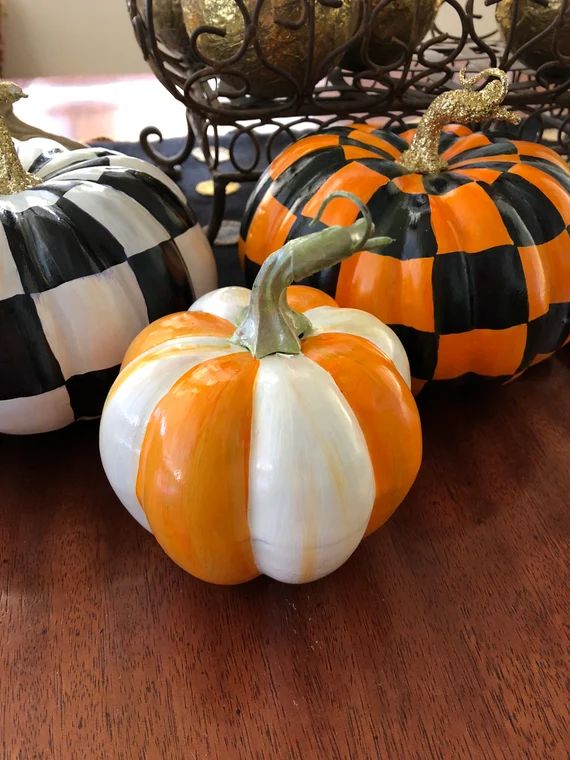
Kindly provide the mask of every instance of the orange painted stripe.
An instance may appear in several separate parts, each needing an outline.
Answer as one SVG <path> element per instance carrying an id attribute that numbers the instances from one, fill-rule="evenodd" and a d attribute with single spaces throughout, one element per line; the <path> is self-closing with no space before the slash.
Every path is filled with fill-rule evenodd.
<path id="1" fill-rule="evenodd" d="M 324 334 L 304 340 L 302 344 L 303 353 L 330 373 L 355 414 L 364 435 L 373 466 L 376 485 L 376 498 L 367 530 L 367 535 L 378 529 L 390 516 L 400 504 L 413 484 L 420 466 L 422 454 L 421 426 L 418 412 L 413 396 L 390 360 L 368 341 L 359 337 L 343 334 Z"/>
<path id="2" fill-rule="evenodd" d="M 289 306 L 296 311 L 301 312 L 322 306 L 329 306 L 336 307 L 337 304 L 333 298 L 318 289 L 306 286 L 298 285 L 292 285 L 287 290 L 287 301 Z"/>
<path id="3" fill-rule="evenodd" d="M 533 366 L 538 364 L 553 356 L 555 352 L 550 352 L 548 353 L 542 354 L 538 354 L 534 357 L 529 366 Z"/>
<path id="4" fill-rule="evenodd" d="M 246 352 L 205 361 L 186 373 L 158 403 L 149 421 L 141 450 L 137 483 L 137 496 L 146 513 L 155 536 L 167 554 L 178 564 L 193 575 L 212 583 L 233 584 L 244 582 L 258 575 L 251 548 L 247 516 L 249 455 L 254 382 L 259 362 Z"/>
<path id="5" fill-rule="evenodd" d="M 235 331 L 235 326 L 225 319 L 206 313 L 198 312 L 180 312 L 166 316 L 155 321 L 142 330 L 132 342 L 127 350 L 122 364 L 123 368 L 141 354 L 146 351 L 169 340 L 179 337 L 230 337 Z"/>
<path id="6" fill-rule="evenodd" d="M 364 148 L 360 148 L 356 146 L 348 145 L 343 146 L 343 150 L 345 158 L 348 161 L 356 160 L 364 158 L 370 158 L 377 159 L 379 158 L 378 153 L 372 151 Z"/>
<path id="7" fill-rule="evenodd" d="M 414 127 L 407 130 L 398 135 L 410 145 L 412 141 L 415 134 L 418 128 L 414 126 Z"/>
<path id="8" fill-rule="evenodd" d="M 547 359 L 551 358 L 556 352 L 548 352 L 550 353 L 537 354 L 532 360 L 526 368 L 512 377 L 505 381 L 505 384 L 510 384 L 519 378 L 525 373 L 527 369 L 531 367 L 541 363 Z"/>
<path id="9" fill-rule="evenodd" d="M 518 248 L 524 271 L 529 300 L 529 319 L 534 319 L 546 313 L 551 304 L 570 302 L 570 235 L 565 229 L 561 234 L 549 242 L 540 245 Z"/>
<path id="10" fill-rule="evenodd" d="M 334 192 L 340 190 L 351 192 L 366 203 L 377 190 L 389 182 L 388 178 L 372 169 L 357 163 L 350 163 L 337 171 L 318 189 L 302 210 L 302 215 L 315 218 L 323 202 Z M 326 207 L 320 221 L 329 226 L 338 225 L 351 225 L 359 215 L 359 208 L 349 200 L 344 198 L 335 198 Z"/>
<path id="11" fill-rule="evenodd" d="M 245 242 L 244 251 L 250 261 L 261 265 L 269 255 L 284 244 L 291 229 L 297 218 L 268 191 L 260 203 L 252 219 Z"/>
<path id="12" fill-rule="evenodd" d="M 494 156 L 477 156 L 455 162 L 450 162 L 450 170 L 455 171 L 460 168 L 467 166 L 469 167 L 474 164 L 485 164 L 491 162 L 495 163 L 496 162 L 512 164 L 518 164 L 521 160 L 517 154 L 501 154 Z"/>
<path id="13" fill-rule="evenodd" d="M 398 187 L 403 192 L 409 194 L 420 194 L 425 193 L 425 189 L 422 174 L 408 174 L 397 177 L 392 180 L 392 183 Z"/>
<path id="14" fill-rule="evenodd" d="M 246 252 L 246 243 L 241 234 L 238 240 L 238 257 L 240 264 L 243 269 L 244 263 Z"/>
<path id="15" fill-rule="evenodd" d="M 273 160 L 269 167 L 269 174 L 274 179 L 278 178 L 282 173 L 304 156 L 327 147 L 334 147 L 339 145 L 339 139 L 338 135 L 326 134 L 315 134 L 301 139 L 289 146 Z"/>
<path id="16" fill-rule="evenodd" d="M 431 332 L 435 330 L 432 280 L 433 258 L 423 258 L 404 260 L 368 253 L 360 253 L 342 263 L 337 287 L 336 298 L 339 305 L 362 309 L 371 313 L 387 324 L 402 324 L 424 331 Z"/>
<path id="17" fill-rule="evenodd" d="M 500 330 L 474 330 L 464 333 L 439 336 L 438 362 L 433 379 L 452 379 L 471 372 L 486 376 L 513 375 L 522 361 L 526 344 L 527 324 Z"/>
<path id="18" fill-rule="evenodd" d="M 470 128 L 466 126 L 459 124 L 447 124 L 443 130 L 443 134 L 448 133 L 460 136 L 466 136 L 474 134 Z"/>
<path id="19" fill-rule="evenodd" d="M 518 149 L 519 155 L 545 159 L 563 169 L 568 173 L 570 173 L 570 168 L 567 162 L 553 150 L 542 144 L 528 141 L 516 140 L 518 141 L 514 141 Z"/>
<path id="20" fill-rule="evenodd" d="M 497 246 L 513 244 L 497 207 L 481 185 L 473 182 L 458 187 L 445 195 L 429 197 L 432 227 L 437 241 L 439 254 L 460 251 L 470 253 L 479 252 Z"/>
<path id="21" fill-rule="evenodd" d="M 377 148 L 383 151 L 394 158 L 398 158 L 401 153 L 396 147 L 376 134 L 366 132 L 359 129 L 350 132 L 348 136 L 350 138 Z"/>
<path id="22" fill-rule="evenodd" d="M 457 174 L 471 179 L 477 181 L 483 182 L 489 185 L 494 183 L 504 172 L 488 168 L 458 169 L 454 166 L 452 170 L 454 174 Z"/>
<path id="23" fill-rule="evenodd" d="M 468 128 L 466 133 L 461 131 L 459 126 L 456 130 L 452 125 L 448 125 L 444 131 L 450 133 L 462 136 L 464 135 L 464 139 L 458 139 L 446 150 L 441 154 L 445 160 L 449 161 L 459 154 L 465 151 L 488 145 L 492 142 L 483 133 L 472 133 Z"/>
<path id="24" fill-rule="evenodd" d="M 523 162 L 509 169 L 509 175 L 515 175 L 521 177 L 539 189 L 557 209 L 563 220 L 566 225 L 570 224 L 570 197 L 568 193 L 556 179 L 539 168 Z"/>
<path id="25" fill-rule="evenodd" d="M 353 123 L 351 126 L 353 130 L 357 130 L 360 132 L 371 133 L 379 129 L 378 124 L 368 123 Z"/>

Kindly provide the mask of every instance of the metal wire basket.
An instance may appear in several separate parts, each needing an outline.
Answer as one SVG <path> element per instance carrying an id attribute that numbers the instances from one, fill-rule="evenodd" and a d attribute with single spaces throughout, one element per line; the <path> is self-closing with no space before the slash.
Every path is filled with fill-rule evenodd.
<path id="1" fill-rule="evenodd" d="M 476 0 L 465 0 L 465 8 L 456 0 L 441 0 L 453 17 L 453 34 L 435 25 L 417 45 L 394 38 L 392 60 L 374 63 L 369 54 L 370 33 L 377 15 L 397 0 L 381 0 L 371 11 L 367 0 L 298 0 L 299 14 L 295 20 L 274 21 L 297 29 L 305 27 L 308 51 L 315 44 L 315 5 L 337 7 L 350 1 L 358 16 L 353 37 L 327 55 L 328 75 L 307 89 L 308 76 L 292 78 L 289 71 L 263 59 L 263 54 L 256 40 L 257 23 L 266 0 L 233 0 L 243 18 L 243 42 L 230 58 L 214 61 L 200 51 L 201 35 L 225 35 L 224 27 L 200 26 L 193 30 L 184 49 L 175 51 L 160 41 L 155 31 L 155 0 L 126 0 L 139 47 L 158 79 L 186 109 L 187 129 L 185 143 L 178 153 L 168 156 L 160 151 L 161 132 L 151 125 L 141 132 L 141 144 L 149 157 L 168 172 L 184 162 L 195 146 L 201 146 L 214 183 L 212 216 L 207 234 L 214 240 L 224 215 L 226 186 L 231 181 L 255 181 L 286 141 L 293 141 L 306 132 L 349 121 L 373 121 L 384 127 L 398 128 L 418 118 L 437 94 L 457 87 L 458 72 L 465 66 L 472 72 L 495 66 L 509 72 L 511 87 L 505 102 L 525 116 L 511 136 L 543 140 L 564 156 L 570 155 L 570 59 L 560 48 L 560 31 L 570 23 L 570 0 L 564 0 L 550 24 L 517 48 L 515 30 L 523 0 L 511 0 L 511 30 L 504 40 L 497 29 L 488 35 L 478 33 L 482 5 L 476 9 Z M 252 55 L 252 50 L 273 73 L 287 83 L 286 95 L 259 99 L 239 64 L 245 55 Z M 533 70 L 520 60 L 528 48 L 548 35 L 552 37 L 552 58 Z M 338 62 L 346 50 L 358 49 L 362 64 L 356 72 Z M 220 162 L 220 133 L 227 126 L 233 127 L 228 146 L 230 162 Z M 420 0 L 414 0 L 413 26 L 420 22 Z M 551 0 L 532 0 L 544 4 Z M 485 0 L 490 5 L 498 0 Z"/>

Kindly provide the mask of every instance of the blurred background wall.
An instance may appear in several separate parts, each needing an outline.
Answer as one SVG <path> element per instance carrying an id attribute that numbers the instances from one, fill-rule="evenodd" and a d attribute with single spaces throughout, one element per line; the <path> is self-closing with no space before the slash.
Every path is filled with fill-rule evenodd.
<path id="1" fill-rule="evenodd" d="M 148 70 L 135 41 L 124 0 L 4 0 L 3 30 L 4 44 L 4 58 L 3 73 L 5 77 L 22 78 L 67 75 L 140 73 Z M 483 0 L 477 0 L 476 9 L 482 18 L 478 25 L 478 32 L 490 31 L 494 26 L 493 9 L 484 6 Z M 456 15 L 449 6 L 443 6 L 438 17 L 439 26 L 450 31 L 457 30 Z"/>
<path id="2" fill-rule="evenodd" d="M 3 34 L 4 40 L 4 56 L 3 73 L 5 77 L 21 78 L 81 74 L 115 74 L 143 72 L 148 70 L 135 41 L 127 11 L 125 0 L 4 0 Z"/>

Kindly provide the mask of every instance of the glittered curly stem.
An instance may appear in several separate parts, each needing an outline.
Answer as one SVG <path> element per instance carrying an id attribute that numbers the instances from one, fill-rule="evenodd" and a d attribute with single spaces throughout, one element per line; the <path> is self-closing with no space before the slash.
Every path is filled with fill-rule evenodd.
<path id="1" fill-rule="evenodd" d="M 508 80 L 505 72 L 497 68 L 488 68 L 468 78 L 464 68 L 460 73 L 460 83 L 463 89 L 444 93 L 435 98 L 420 121 L 409 149 L 400 156 L 399 163 L 411 172 L 426 174 L 436 173 L 448 169 L 448 164 L 439 154 L 439 144 L 442 130 L 449 123 L 469 124 L 489 120 L 498 120 L 507 121 L 515 124 L 520 122 L 520 117 L 501 105 L 508 92 Z M 489 77 L 495 78 L 478 92 L 473 89 L 474 85 Z"/>
<path id="2" fill-rule="evenodd" d="M 36 186 L 42 182 L 40 178 L 25 171 L 19 159 L 11 136 L 1 112 L 2 106 L 9 106 L 23 97 L 26 97 L 20 87 L 10 82 L 2 81 L 0 85 L 0 195 L 10 195 Z"/>
<path id="3" fill-rule="evenodd" d="M 391 242 L 391 238 L 383 237 L 371 238 L 374 228 L 369 210 L 357 197 L 345 192 L 340 191 L 331 194 L 320 208 L 315 221 L 319 220 L 326 207 L 333 199 L 344 198 L 358 206 L 364 217 L 347 227 L 333 226 L 291 241 L 267 258 L 260 270 L 253 285 L 250 304 L 243 321 L 234 334 L 231 341 L 247 348 L 258 358 L 276 353 L 299 354 L 301 350 L 299 338 L 310 331 L 311 325 L 307 317 L 291 309 L 287 303 L 286 290 L 289 285 L 336 264 L 358 251 L 365 249 L 369 251 L 379 250 Z"/>

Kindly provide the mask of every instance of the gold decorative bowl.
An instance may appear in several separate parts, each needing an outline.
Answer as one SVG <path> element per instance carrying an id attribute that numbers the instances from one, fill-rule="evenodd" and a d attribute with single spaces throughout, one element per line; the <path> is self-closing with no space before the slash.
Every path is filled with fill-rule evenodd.
<path id="1" fill-rule="evenodd" d="M 331 58 L 332 53 L 350 40 L 356 31 L 359 14 L 358 4 L 347 0 L 338 8 L 324 6 L 316 0 L 310 0 L 307 20 L 301 23 L 304 4 L 296 0 L 275 0 L 261 4 L 257 22 L 248 43 L 244 47 L 245 18 L 235 0 L 182 0 L 181 4 L 187 33 L 191 36 L 201 25 L 224 30 L 224 36 L 209 32 L 198 35 L 196 44 L 199 54 L 212 64 L 219 66 L 222 80 L 233 87 L 261 98 L 271 98 L 289 95 L 298 91 L 304 94 L 311 91 L 315 84 L 340 60 L 342 53 Z M 255 0 L 244 0 L 247 11 L 252 17 L 258 4 Z"/>
<path id="2" fill-rule="evenodd" d="M 181 56 L 187 55 L 190 48 L 188 36 L 185 30 L 180 0 L 153 0 L 153 16 L 155 36 L 162 44 L 172 52 Z M 136 6 L 143 20 L 147 23 L 146 12 L 146 0 L 136 0 Z"/>
<path id="3" fill-rule="evenodd" d="M 368 15 L 371 20 L 372 29 L 370 33 L 368 48 L 368 57 L 371 63 L 382 65 L 398 60 L 404 52 L 403 47 L 393 40 L 396 38 L 406 45 L 411 54 L 427 33 L 434 22 L 442 0 L 392 0 L 373 16 L 374 11 L 382 0 L 368 0 Z M 369 68 L 368 61 L 363 60 L 361 53 L 362 39 L 346 55 L 344 63 L 351 69 L 358 70 Z M 414 19 L 417 12 L 417 24 L 414 30 Z"/>
<path id="4" fill-rule="evenodd" d="M 530 0 L 519 0 L 519 10 L 513 33 L 511 54 L 548 27 L 560 13 L 563 0 L 549 0 L 546 7 Z M 528 49 L 523 52 L 521 59 L 524 63 L 536 69 L 544 63 L 556 60 L 556 52 L 554 48 L 555 34 L 554 30 L 530 45 Z M 503 35 L 506 40 L 513 24 L 513 0 L 500 0 L 496 7 L 496 18 Z M 570 56 L 570 4 L 566 10 L 561 28 L 558 32 L 559 51 L 566 56 Z"/>

